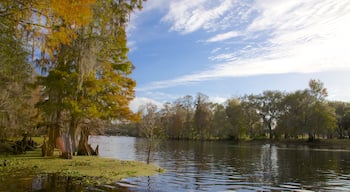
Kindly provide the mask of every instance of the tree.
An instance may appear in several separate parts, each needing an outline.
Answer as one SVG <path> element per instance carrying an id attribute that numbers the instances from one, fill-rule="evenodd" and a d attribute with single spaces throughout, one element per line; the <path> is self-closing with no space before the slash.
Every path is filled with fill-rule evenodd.
<path id="1" fill-rule="evenodd" d="M 74 29 L 75 34 L 71 41 L 65 42 L 59 39 L 50 45 L 54 49 L 53 54 L 49 54 L 49 59 L 45 56 L 37 62 L 44 63 L 43 67 L 47 67 L 44 61 L 48 59 L 51 66 L 47 76 L 40 77 L 38 83 L 43 89 L 43 100 L 37 105 L 45 115 L 48 122 L 49 130 L 49 142 L 51 146 L 59 146 L 63 153 L 68 154 L 67 157 L 71 156 L 74 152 L 84 155 L 90 155 L 95 153 L 88 143 L 88 139 L 91 132 L 91 122 L 98 122 L 109 121 L 117 119 L 136 119 L 128 107 L 129 102 L 134 96 L 135 81 L 128 77 L 132 71 L 133 67 L 127 56 L 128 50 L 125 29 L 129 15 L 135 8 L 140 6 L 142 1 L 131 1 L 122 0 L 118 1 L 97 1 L 92 7 L 92 15 L 91 22 L 82 24 L 80 28 Z M 64 19 L 59 21 L 60 25 L 67 26 Z"/>
<path id="2" fill-rule="evenodd" d="M 226 112 L 227 118 L 228 116 L 228 122 L 229 120 L 231 127 L 230 125 L 231 130 L 230 133 L 230 137 L 236 139 L 241 139 L 244 134 L 245 136 L 245 134 L 247 130 L 247 119 L 245 115 L 244 116 L 244 112 L 239 100 L 237 99 L 231 99 L 227 101 Z"/>
<path id="3" fill-rule="evenodd" d="M 350 134 L 350 107 L 348 107 L 345 112 L 340 122 L 341 126 L 345 133 L 344 132 L 343 136 L 349 138 Z"/>
<path id="4" fill-rule="evenodd" d="M 283 98 L 284 94 L 282 92 L 278 91 L 264 91 L 263 94 L 256 96 L 255 100 L 255 104 L 257 108 L 258 112 L 262 119 L 264 124 L 268 130 L 270 140 L 271 139 L 273 138 L 273 130 L 277 124 L 279 118 L 281 114 L 281 102 Z"/>
<path id="5" fill-rule="evenodd" d="M 260 121 L 261 119 L 258 113 L 258 110 L 256 104 L 256 100 L 255 102 L 256 97 L 253 95 L 246 95 L 240 99 L 243 112 L 246 119 L 245 123 L 247 123 L 246 127 L 247 127 L 248 130 L 247 130 L 251 138 L 253 138 L 255 137 L 263 134 L 262 126 Z"/>
<path id="6" fill-rule="evenodd" d="M 0 90 L 1 88 L 0 96 L 0 140 L 4 141 L 7 137 L 20 135 L 20 134 L 25 132 L 27 128 L 34 126 L 32 121 L 34 110 L 33 111 L 32 90 L 29 85 L 32 83 L 32 69 L 27 59 L 28 54 L 24 48 L 24 44 L 22 41 L 22 34 L 17 31 L 17 24 L 16 20 L 24 16 L 19 14 L 20 7 L 12 1 L 4 1 L 0 3 L 1 8 L 0 11 L 0 39 L 1 43 L 0 50 Z"/>
<path id="7" fill-rule="evenodd" d="M 350 117 L 348 114 L 350 111 L 350 104 L 345 102 L 334 101 L 332 102 L 328 102 L 328 105 L 334 109 L 336 114 L 337 126 L 336 131 L 335 129 L 336 135 L 340 138 L 345 138 L 347 135 L 348 137 L 348 130 L 349 126 L 347 126 L 347 116 L 349 116 Z"/>
<path id="8" fill-rule="evenodd" d="M 318 129 L 323 129 L 324 127 L 320 125 L 318 121 L 325 121 L 325 126 L 331 126 L 332 130 L 333 128 L 333 124 L 335 121 L 333 123 L 327 121 L 333 121 L 333 118 L 330 118 L 334 115 L 328 113 L 333 113 L 326 106 L 326 102 L 325 98 L 329 95 L 326 88 L 324 88 L 324 84 L 319 80 L 310 79 L 309 83 L 309 89 L 305 90 L 308 91 L 310 96 L 310 101 L 308 105 L 309 107 L 309 114 L 310 120 L 308 125 L 307 126 L 309 138 L 309 141 L 313 141 L 315 138 L 316 134 L 321 130 Z"/>
<path id="9" fill-rule="evenodd" d="M 311 79 L 309 82 L 309 89 L 310 93 L 314 98 L 315 102 L 324 102 L 326 97 L 328 96 L 328 93 L 326 88 L 324 88 L 324 83 L 319 80 L 317 80 Z"/>
<path id="10" fill-rule="evenodd" d="M 220 139 L 228 139 L 228 135 L 229 136 L 232 129 L 232 127 L 229 121 L 224 105 L 220 104 L 214 104 L 213 118 L 212 119 L 210 131 L 210 135 L 215 138 Z"/>
<path id="11" fill-rule="evenodd" d="M 169 127 L 168 132 L 169 137 L 179 139 L 184 137 L 184 133 L 186 117 L 186 112 L 184 108 L 181 104 L 182 103 L 175 102 L 173 105 L 172 109 L 173 112 L 171 118 L 171 122 Z"/>
<path id="12" fill-rule="evenodd" d="M 316 139 L 316 135 L 320 135 L 325 136 L 332 137 L 334 130 L 336 127 L 336 121 L 335 110 L 324 103 L 316 103 L 312 108 L 312 113 L 310 118 L 309 135 L 309 140 L 312 141 L 315 137 Z"/>
<path id="13" fill-rule="evenodd" d="M 305 130 L 307 130 L 308 122 L 310 118 L 311 112 L 309 106 L 311 102 L 309 93 L 306 89 L 302 91 L 301 90 L 291 93 L 287 94 L 282 101 L 282 108 L 284 109 L 279 121 L 277 128 L 278 135 L 284 135 L 285 138 L 293 137 L 296 138 L 300 135 L 304 134 Z"/>
<path id="14" fill-rule="evenodd" d="M 314 80 L 310 80 L 309 85 L 309 89 L 295 91 L 294 93 L 290 93 L 285 96 L 282 102 L 282 106 L 283 110 L 278 125 L 277 130 L 287 138 L 290 136 L 295 137 L 306 134 L 309 136 L 309 141 L 313 141 L 317 135 L 328 136 L 332 135 L 336 125 L 335 111 L 328 105 L 325 99 L 327 92 L 325 88 L 323 88 L 323 83 L 319 81 Z"/>
<path id="15" fill-rule="evenodd" d="M 157 115 L 157 107 L 155 104 L 151 103 L 147 103 L 147 104 L 140 106 L 139 113 L 142 114 L 142 118 L 140 124 L 140 131 L 143 137 L 147 138 L 147 147 L 146 145 L 147 153 L 147 159 L 146 161 L 148 165 L 150 163 L 151 155 L 152 151 L 157 147 L 160 141 L 164 136 L 164 131 L 165 130 L 160 127 L 160 118 L 158 113 Z"/>
<path id="16" fill-rule="evenodd" d="M 193 138 L 195 130 L 194 129 L 193 123 L 194 115 L 195 107 L 194 109 L 195 103 L 192 96 L 191 95 L 187 95 L 181 98 L 177 101 L 182 107 L 185 111 L 184 131 L 184 133 L 183 134 L 185 138 Z"/>
<path id="17" fill-rule="evenodd" d="M 200 139 L 207 139 L 208 135 L 207 136 L 210 126 L 210 122 L 212 113 L 211 110 L 211 105 L 209 102 L 209 97 L 201 93 L 198 93 L 197 96 L 195 103 L 196 107 L 195 109 L 194 120 L 194 126 L 197 133 Z"/>

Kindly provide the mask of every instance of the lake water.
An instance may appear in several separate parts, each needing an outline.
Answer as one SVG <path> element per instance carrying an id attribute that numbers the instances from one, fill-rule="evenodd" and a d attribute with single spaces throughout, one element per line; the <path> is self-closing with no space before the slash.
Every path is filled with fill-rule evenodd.
<path id="1" fill-rule="evenodd" d="M 166 173 L 150 177 L 128 178 L 116 183 L 119 188 L 132 191 L 251 191 L 350 191 L 350 150 L 343 150 L 325 149 L 299 145 L 282 145 L 251 143 L 238 144 L 227 142 L 174 141 L 165 141 L 160 146 L 153 154 L 153 162 L 159 166 L 166 169 Z M 100 155 L 125 160 L 133 160 L 146 161 L 145 140 L 140 138 L 126 137 L 112 137 L 99 136 L 90 138 L 93 145 L 100 144 Z"/>
<path id="2" fill-rule="evenodd" d="M 350 191 L 350 150 L 338 150 L 323 148 L 317 148 L 304 145 L 283 145 L 252 143 L 242 143 L 238 144 L 230 142 L 170 141 L 164 141 L 152 156 L 153 163 L 167 170 L 165 173 L 149 177 L 128 178 L 110 185 L 88 187 L 76 184 L 73 178 L 45 174 L 37 176 L 33 176 L 22 173 L 16 173 L 10 177 L 0 179 L 0 191 L 157 191 L 161 192 L 184 191 L 237 191 L 244 192 L 259 191 L 263 192 L 270 191 Z M 145 146 L 146 140 L 140 138 L 112 136 L 94 136 L 89 139 L 94 148 L 98 143 L 101 156 L 125 160 L 132 160 L 145 161 L 147 156 Z"/>

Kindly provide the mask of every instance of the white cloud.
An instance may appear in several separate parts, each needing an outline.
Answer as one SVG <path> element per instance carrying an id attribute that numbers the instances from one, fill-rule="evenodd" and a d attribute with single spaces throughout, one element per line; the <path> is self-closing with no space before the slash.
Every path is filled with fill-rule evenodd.
<path id="1" fill-rule="evenodd" d="M 211 38 L 206 41 L 208 42 L 217 42 L 222 41 L 235 37 L 239 36 L 239 32 L 235 31 L 229 31 L 231 32 L 221 33 L 223 34 L 218 34 Z"/>
<path id="2" fill-rule="evenodd" d="M 217 96 L 212 96 L 214 97 L 209 97 L 210 101 L 214 103 L 217 103 L 222 104 L 228 100 L 228 98 Z"/>
<path id="3" fill-rule="evenodd" d="M 221 54 L 214 56 L 210 56 L 209 59 L 215 61 L 224 61 L 233 60 L 235 57 L 236 56 L 232 53 L 228 53 L 230 54 Z"/>
<path id="4" fill-rule="evenodd" d="M 143 3 L 143 7 L 142 12 L 152 11 L 157 10 L 166 10 L 169 6 L 170 1 L 158 0 L 150 0 L 148 1 L 147 1 Z"/>
<path id="5" fill-rule="evenodd" d="M 217 48 L 216 48 L 211 51 L 211 54 L 213 54 L 221 50 L 221 48 L 219 47 Z"/>
<path id="6" fill-rule="evenodd" d="M 136 97 L 135 99 L 130 102 L 129 106 L 132 111 L 137 112 L 139 109 L 139 107 L 148 103 L 152 103 L 156 105 L 157 105 L 158 108 L 161 108 L 162 107 L 162 103 L 159 102 L 149 98 L 143 97 Z"/>
<path id="7" fill-rule="evenodd" d="M 257 0 L 251 9 L 250 13 L 255 13 L 254 18 L 248 26 L 235 34 L 229 32 L 216 35 L 210 40 L 214 42 L 230 38 L 238 34 L 243 34 L 246 36 L 241 40 L 246 42 L 250 46 L 244 46 L 228 53 L 226 50 L 217 48 L 211 53 L 216 55 L 210 56 L 209 59 L 223 62 L 208 69 L 169 80 L 154 82 L 147 86 L 140 88 L 140 90 L 150 90 L 164 88 L 172 86 L 185 85 L 196 82 L 225 77 L 234 77 L 270 74 L 301 73 L 312 73 L 317 72 L 350 70 L 350 56 L 349 52 L 350 38 L 350 1 L 318 0 L 290 0 L 286 1 L 274 0 Z M 220 19 L 227 10 L 220 7 L 228 1 L 220 1 L 221 5 L 211 9 L 203 7 L 205 1 L 201 0 L 195 3 L 192 1 L 179 1 L 171 4 L 172 8 L 166 17 L 166 20 L 175 22 L 172 29 L 178 31 L 187 32 L 191 32 L 200 28 L 204 28 L 204 23 Z M 221 9 L 220 13 L 214 11 L 212 19 L 206 17 L 215 9 Z M 180 6 L 178 11 L 175 10 L 175 5 Z M 178 3 L 185 2 L 183 7 Z M 236 31 L 234 28 L 230 31 Z M 203 13 L 203 17 L 199 17 Z"/>
<path id="8" fill-rule="evenodd" d="M 174 31 L 177 31 L 185 34 L 193 32 L 200 29 L 205 29 L 209 30 L 213 28 L 214 23 L 217 23 L 217 20 L 226 14 L 232 8 L 233 2 L 232 0 L 197 0 L 196 1 L 190 0 L 180 0 L 178 1 L 171 1 L 169 8 L 169 12 L 163 17 L 162 21 L 170 23 L 172 25 L 170 29 Z"/>

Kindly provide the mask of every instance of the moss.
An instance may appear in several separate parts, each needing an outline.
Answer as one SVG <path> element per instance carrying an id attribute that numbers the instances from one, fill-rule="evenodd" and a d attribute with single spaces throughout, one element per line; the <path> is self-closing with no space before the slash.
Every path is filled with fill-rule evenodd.
<path id="1" fill-rule="evenodd" d="M 123 178 L 142 176 L 150 176 L 164 171 L 163 169 L 151 164 L 149 165 L 142 162 L 130 161 L 125 161 L 99 157 L 95 156 L 76 156 L 71 160 L 62 159 L 57 157 L 42 157 L 39 149 L 33 151 L 29 151 L 25 154 L 13 156 L 0 156 L 0 177 L 5 177 L 9 174 L 13 175 L 16 174 L 20 175 L 24 173 L 28 174 L 57 173 L 60 175 L 82 178 L 87 183 L 108 183 L 119 180 Z M 6 166 L 3 166 L 5 162 Z"/>

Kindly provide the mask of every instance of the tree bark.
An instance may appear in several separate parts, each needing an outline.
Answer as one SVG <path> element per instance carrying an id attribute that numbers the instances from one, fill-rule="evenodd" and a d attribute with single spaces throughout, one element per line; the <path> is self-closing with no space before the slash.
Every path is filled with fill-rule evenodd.
<path id="1" fill-rule="evenodd" d="M 72 153 L 72 155 L 76 152 L 78 151 L 79 140 L 78 137 L 80 133 L 80 128 L 78 126 L 78 120 L 73 118 L 71 120 L 69 131 L 70 146 Z"/>
<path id="2" fill-rule="evenodd" d="M 87 127 L 83 127 L 81 130 L 80 139 L 78 147 L 78 155 L 87 155 L 89 156 L 94 155 L 98 155 L 98 145 L 95 150 L 92 148 L 90 144 L 88 144 L 88 140 L 90 133 L 89 129 Z"/>
<path id="3" fill-rule="evenodd" d="M 47 148 L 45 150 L 45 155 L 43 156 L 53 156 L 54 154 L 54 149 L 56 146 L 56 141 L 58 137 L 60 137 L 59 127 L 56 125 L 49 125 L 49 139 L 47 144 Z"/>

